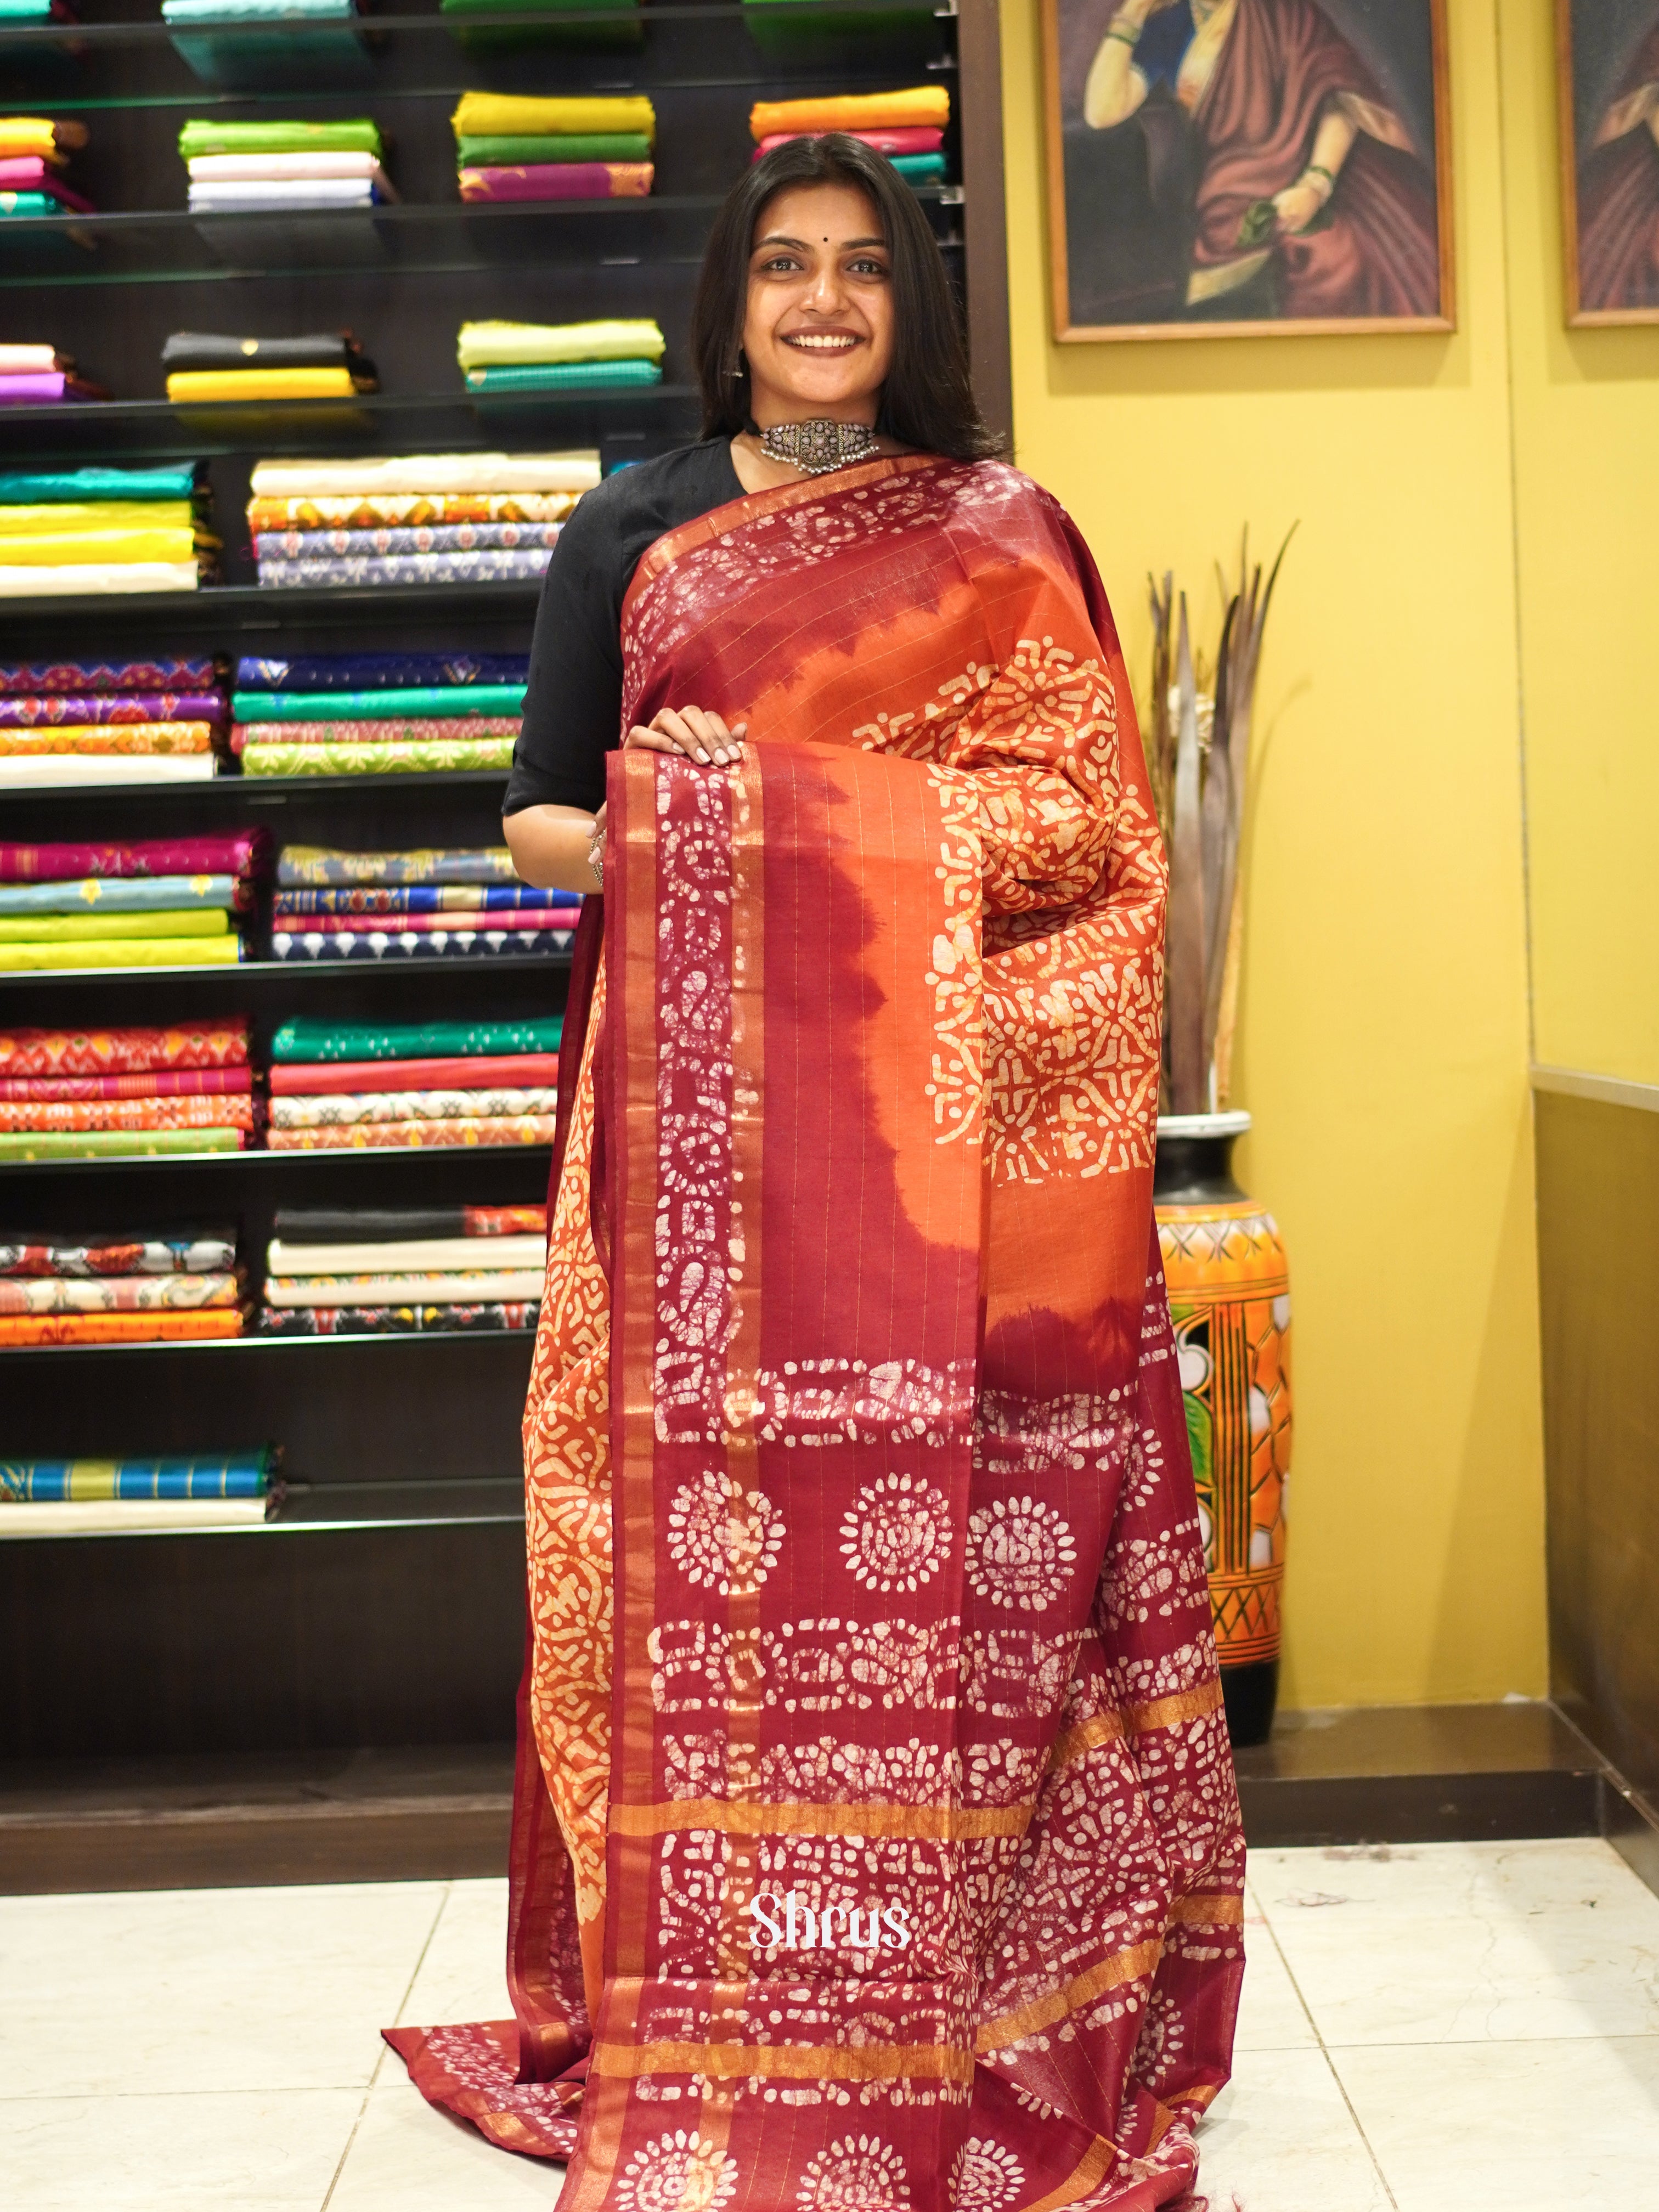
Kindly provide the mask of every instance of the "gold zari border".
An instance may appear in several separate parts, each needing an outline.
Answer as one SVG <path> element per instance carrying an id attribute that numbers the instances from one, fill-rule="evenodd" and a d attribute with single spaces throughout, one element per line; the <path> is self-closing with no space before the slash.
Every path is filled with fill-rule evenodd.
<path id="1" fill-rule="evenodd" d="M 778 2077 L 811 2080 L 856 2080 L 922 2078 L 969 2081 L 975 2074 L 975 2059 L 965 2048 L 945 2045 L 802 2046 L 731 2043 L 655 2043 L 631 2045 L 597 2042 L 592 2048 L 592 2069 L 597 2074 L 620 2076 L 699 2075 L 720 2079 Z"/>
<path id="2" fill-rule="evenodd" d="M 1104 1960 L 1050 1995 L 984 2024 L 975 2036 L 975 2051 L 983 2055 L 1001 2051 L 1072 2013 L 1112 1988 L 1146 1977 L 1155 1970 L 1164 1949 L 1161 1939 L 1154 1939 Z"/>
<path id="3" fill-rule="evenodd" d="M 610 1818 L 612 1833 L 636 1838 L 696 1830 L 775 1836 L 845 1835 L 939 1840 L 1024 1835 L 1030 1820 L 1030 1803 L 993 1808 L 907 1807 L 893 1805 L 735 1802 L 702 1799 L 641 1804 L 612 1803 Z"/>

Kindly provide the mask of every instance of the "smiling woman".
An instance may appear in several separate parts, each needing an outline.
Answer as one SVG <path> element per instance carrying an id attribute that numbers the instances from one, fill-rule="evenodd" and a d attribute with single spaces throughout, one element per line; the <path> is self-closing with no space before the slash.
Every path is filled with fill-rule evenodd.
<path id="1" fill-rule="evenodd" d="M 1160 1042 L 1164 862 L 1116 636 L 1086 549 L 1052 499 L 989 454 L 942 264 L 916 204 L 879 155 L 834 136 L 767 155 L 731 196 L 711 240 L 695 323 L 705 440 L 608 480 L 579 505 L 550 567 L 507 830 L 532 881 L 604 886 L 584 907 L 562 1048 L 547 1281 L 525 1425 L 531 1649 L 522 1695 L 507 1942 L 513 2021 L 390 2032 L 422 2092 L 511 2148 L 572 2161 L 564 2212 L 1010 2212 L 1175 2204 L 1194 2184 L 1194 2125 L 1227 2076 L 1241 1970 L 1243 1842 L 1215 1662 L 1184 1415 L 1150 1200 Z"/>

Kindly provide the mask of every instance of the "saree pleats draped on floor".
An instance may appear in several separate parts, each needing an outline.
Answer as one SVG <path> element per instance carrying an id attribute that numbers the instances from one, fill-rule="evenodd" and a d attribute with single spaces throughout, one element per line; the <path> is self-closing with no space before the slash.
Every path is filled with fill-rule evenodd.
<path id="1" fill-rule="evenodd" d="M 745 762 L 722 772 L 637 750 L 612 757 L 605 916 L 586 916 L 565 1036 L 548 1283 L 526 1422 L 531 1652 L 523 1695 L 508 1960 L 515 2022 L 394 2033 L 421 2088 L 507 2146 L 571 2160 L 565 2212 L 989 2212 L 1176 2203 L 1194 2184 L 1193 2124 L 1227 2077 L 1242 1958 L 1243 1842 L 1217 1677 L 1178 1376 L 1151 1217 L 1164 871 L 1115 635 L 1089 558 L 1056 506 L 1012 470 L 911 458 L 744 499 L 670 534 L 645 556 L 624 607 L 625 724 L 689 700 L 751 725 Z"/>

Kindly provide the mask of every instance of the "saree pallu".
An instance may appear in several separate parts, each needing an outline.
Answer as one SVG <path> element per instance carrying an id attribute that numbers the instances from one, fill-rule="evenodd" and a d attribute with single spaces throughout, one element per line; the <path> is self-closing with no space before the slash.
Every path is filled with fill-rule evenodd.
<path id="1" fill-rule="evenodd" d="M 677 701 L 750 720 L 748 757 L 719 772 L 640 751 L 611 755 L 601 973 L 596 902 L 585 911 L 559 1085 L 562 1149 L 526 1432 L 530 1624 L 507 1934 L 515 2022 L 389 2033 L 422 2090 L 511 2148 L 571 2159 L 564 2212 L 1145 2209 L 1183 2199 L 1195 2179 L 1193 2125 L 1227 2077 L 1242 1959 L 1243 1841 L 1215 1662 L 1182 1401 L 1152 1216 L 1164 870 L 1120 654 L 1088 555 L 1054 504 L 1012 470 L 912 457 L 733 501 L 648 550 L 623 605 L 624 726 Z"/>

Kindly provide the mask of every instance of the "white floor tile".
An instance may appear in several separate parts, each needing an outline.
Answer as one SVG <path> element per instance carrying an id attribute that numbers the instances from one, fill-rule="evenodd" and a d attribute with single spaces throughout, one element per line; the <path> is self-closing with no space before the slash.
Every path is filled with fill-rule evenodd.
<path id="1" fill-rule="evenodd" d="M 1324 2054 L 1316 2050 L 1240 2052 L 1233 2076 L 1200 2127 L 1199 2191 L 1215 2212 L 1389 2212 L 1388 2196 Z"/>
<path id="2" fill-rule="evenodd" d="M 366 2086 L 380 2057 L 379 2028 L 394 2022 L 443 1899 L 443 1884 L 406 1883 L 0 1898 L 0 2099 L 59 2093 L 70 2082 L 83 2094 L 185 2090 L 257 2090 Z"/>
<path id="3" fill-rule="evenodd" d="M 1247 1893 L 1244 1934 L 1247 1962 L 1236 2033 L 1236 2050 L 1255 2051 L 1316 2047 L 1317 2039 L 1307 2011 L 1285 1967 L 1266 1919 Z"/>
<path id="4" fill-rule="evenodd" d="M 1562 2212 L 1562 2207 L 1628 2208 L 1630 2212 L 1659 2204 L 1659 2038 L 1596 2043 L 1582 2039 L 1340 2051 L 1332 2056 L 1401 2212 Z"/>
<path id="5" fill-rule="evenodd" d="M 0 2203 L 20 2212 L 319 2212 L 363 2100 L 358 2090 L 287 2090 L 262 2094 L 20 2098 L 0 2107 Z M 105 2022 L 118 2042 L 122 2023 Z"/>
<path id="6" fill-rule="evenodd" d="M 512 2014 L 506 1979 L 507 1882 L 502 1879 L 460 1881 L 453 1884 L 398 2024 L 422 2025 L 505 2019 Z"/>
<path id="7" fill-rule="evenodd" d="M 1609 1846 L 1592 1838 L 1560 1841 L 1405 1846 L 1385 1850 L 1259 1852 L 1251 1856 L 1251 1882 L 1320 2034 L 1334 2046 L 1659 2034 L 1659 1903 Z"/>
<path id="8" fill-rule="evenodd" d="M 329 2205 L 329 2212 L 493 2212 L 538 2207 L 550 2212 L 562 2186 L 564 2166 L 509 2152 L 489 2143 L 475 2129 L 430 2106 L 407 2081 L 388 2081 L 373 2091 Z"/>

